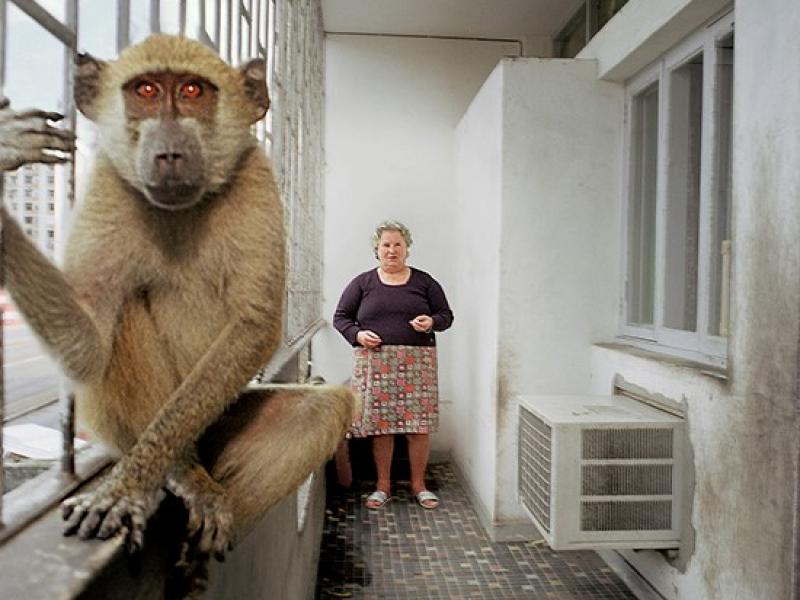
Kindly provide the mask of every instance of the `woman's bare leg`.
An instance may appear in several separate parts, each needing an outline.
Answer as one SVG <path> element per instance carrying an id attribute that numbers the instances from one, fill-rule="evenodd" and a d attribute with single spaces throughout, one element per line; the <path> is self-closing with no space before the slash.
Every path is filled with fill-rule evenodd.
<path id="1" fill-rule="evenodd" d="M 391 489 L 391 467 L 394 445 L 394 435 L 377 435 L 373 437 L 373 456 L 376 468 L 377 478 L 377 489 L 384 492 L 389 496 Z"/>
<path id="2" fill-rule="evenodd" d="M 407 434 L 408 450 L 411 473 L 411 488 L 413 493 L 416 494 L 426 489 L 424 479 L 430 452 L 430 439 L 428 434 Z"/>

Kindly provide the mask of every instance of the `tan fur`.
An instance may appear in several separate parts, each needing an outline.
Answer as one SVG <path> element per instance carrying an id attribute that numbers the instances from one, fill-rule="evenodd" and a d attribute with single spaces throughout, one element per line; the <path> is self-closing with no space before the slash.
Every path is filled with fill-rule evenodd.
<path id="1" fill-rule="evenodd" d="M 73 229 L 63 274 L 45 260 L 4 213 L 7 286 L 15 302 L 76 383 L 79 413 L 99 436 L 123 455 L 99 490 L 64 503 L 68 529 L 87 537 L 105 537 L 128 527 L 136 545 L 158 489 L 165 484 L 183 499 L 190 511 L 190 534 L 198 536 L 199 555 L 222 553 L 230 539 L 240 535 L 334 451 L 352 417 L 353 397 L 346 388 L 322 386 L 270 393 L 247 394 L 227 409 L 254 373 L 270 359 L 280 340 L 284 289 L 284 241 L 282 210 L 270 166 L 248 130 L 262 108 L 248 95 L 244 72 L 227 66 L 201 44 L 181 38 L 155 35 L 108 64 L 91 59 L 76 92 L 81 109 L 99 124 L 102 139 L 80 216 Z M 200 204 L 181 210 L 161 210 L 146 201 L 131 157 L 137 140 L 135 124 L 126 122 L 120 87 L 137 74 L 167 70 L 195 73 L 216 84 L 220 94 L 216 113 L 208 124 L 192 123 L 206 151 L 211 182 Z M 212 423 L 198 451 L 194 445 Z"/>

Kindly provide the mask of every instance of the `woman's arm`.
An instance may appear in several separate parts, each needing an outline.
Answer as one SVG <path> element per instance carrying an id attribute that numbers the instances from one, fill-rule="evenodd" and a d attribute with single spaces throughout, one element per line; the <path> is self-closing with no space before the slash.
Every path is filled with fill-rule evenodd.
<path id="1" fill-rule="evenodd" d="M 336 330 L 353 346 L 357 345 L 357 335 L 360 329 L 356 318 L 363 294 L 360 277 L 356 277 L 346 287 L 341 296 L 334 314 L 333 323 Z"/>
<path id="2" fill-rule="evenodd" d="M 428 296 L 428 300 L 431 310 L 431 317 L 433 321 L 432 329 L 435 331 L 443 331 L 449 328 L 452 324 L 454 317 L 444 292 L 441 286 L 436 280 L 431 277 L 427 292 Z"/>

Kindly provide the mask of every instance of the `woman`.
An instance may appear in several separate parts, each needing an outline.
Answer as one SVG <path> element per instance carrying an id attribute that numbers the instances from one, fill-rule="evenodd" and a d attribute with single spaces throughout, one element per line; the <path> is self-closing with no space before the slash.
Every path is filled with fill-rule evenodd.
<path id="1" fill-rule="evenodd" d="M 373 453 L 377 474 L 377 489 L 367 497 L 367 508 L 381 508 L 390 498 L 390 475 L 395 434 L 406 434 L 411 472 L 412 493 L 423 508 L 432 509 L 438 507 L 439 499 L 425 487 L 424 478 L 430 447 L 429 434 L 438 430 L 438 393 L 435 331 L 443 331 L 451 326 L 453 315 L 441 286 L 428 274 L 405 264 L 412 241 L 410 231 L 400 222 L 386 221 L 377 226 L 373 236 L 373 249 L 380 266 L 356 276 L 344 290 L 334 315 L 334 326 L 355 349 L 352 387 L 363 400 L 363 410 L 354 423 L 351 432 L 356 437 L 373 436 Z"/>

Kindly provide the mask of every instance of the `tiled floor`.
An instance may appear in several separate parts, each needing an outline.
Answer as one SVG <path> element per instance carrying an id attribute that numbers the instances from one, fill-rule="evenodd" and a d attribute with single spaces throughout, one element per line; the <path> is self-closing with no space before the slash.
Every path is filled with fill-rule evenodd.
<path id="1" fill-rule="evenodd" d="M 480 525 L 477 517 L 451 467 L 447 463 L 430 466 L 428 486 L 440 496 L 442 503 L 437 510 L 426 511 L 410 500 L 407 488 L 398 486 L 391 501 L 381 510 L 373 511 L 364 507 L 363 500 L 370 489 L 346 492 L 332 489 L 329 496 L 321 552 L 317 590 L 317 600 L 343 598 L 392 600 L 409 599 L 440 600 L 486 599 L 569 600 L 636 599 L 626 586 L 594 552 L 554 552 L 541 543 L 491 543 Z"/>

